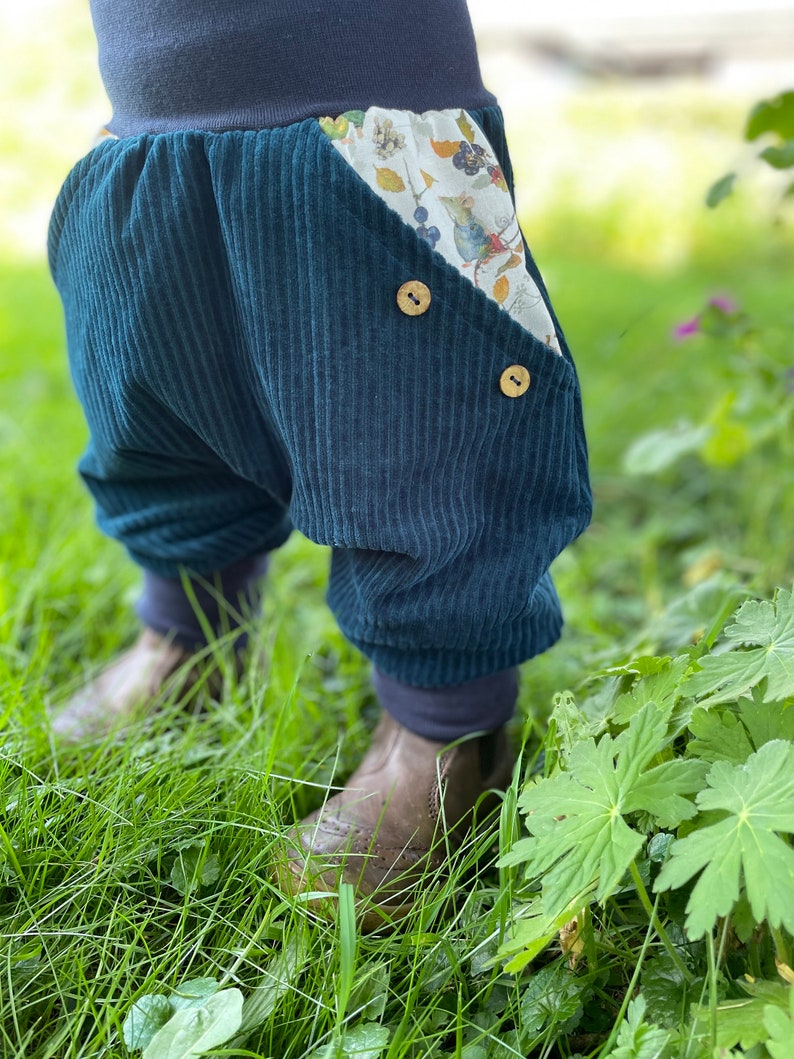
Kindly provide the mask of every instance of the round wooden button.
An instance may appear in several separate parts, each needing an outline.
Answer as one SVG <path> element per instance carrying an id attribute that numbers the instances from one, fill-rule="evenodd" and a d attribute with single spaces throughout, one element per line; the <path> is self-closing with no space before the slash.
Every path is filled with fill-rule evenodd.
<path id="1" fill-rule="evenodd" d="M 505 395 L 512 398 L 521 396 L 528 390 L 531 382 L 531 377 L 529 371 L 524 367 L 520 365 L 511 365 L 501 374 L 499 382 L 501 392 Z"/>
<path id="2" fill-rule="evenodd" d="M 403 313 L 410 316 L 419 316 L 426 312 L 431 302 L 431 294 L 429 288 L 419 280 L 411 280 L 401 285 L 397 292 L 396 298 L 398 306 Z"/>

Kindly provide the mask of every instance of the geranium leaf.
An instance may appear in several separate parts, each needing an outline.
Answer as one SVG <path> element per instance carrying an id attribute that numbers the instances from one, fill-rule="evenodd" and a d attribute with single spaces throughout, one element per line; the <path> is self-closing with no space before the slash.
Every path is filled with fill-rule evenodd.
<path id="1" fill-rule="evenodd" d="M 714 928 L 718 917 L 728 915 L 740 897 L 742 876 L 748 901 L 757 924 L 766 919 L 775 928 L 782 926 L 794 933 L 794 850 L 777 832 L 794 832 L 794 745 L 778 740 L 765 744 L 741 766 L 718 761 L 706 777 L 708 787 L 697 796 L 698 809 L 726 812 L 726 818 L 700 829 L 673 844 L 670 856 L 656 881 L 655 889 L 664 890 L 681 886 L 702 871 L 687 904 L 687 931 L 696 939 Z"/>
<path id="2" fill-rule="evenodd" d="M 645 673 L 642 669 L 638 670 L 639 678 L 630 690 L 619 697 L 612 712 L 612 719 L 617 725 L 627 724 L 635 713 L 648 702 L 653 701 L 665 716 L 669 715 L 681 695 L 679 688 L 686 672 L 692 663 L 688 656 L 681 656 L 674 659 L 667 658 L 640 659 L 639 663 L 663 663 L 659 668 Z M 626 667 L 626 672 L 631 673 L 632 667 Z"/>
<path id="3" fill-rule="evenodd" d="M 170 882 L 174 889 L 183 896 L 203 885 L 210 885 L 220 877 L 220 864 L 218 858 L 213 854 L 204 855 L 204 849 L 202 845 L 194 844 L 179 852 L 170 873 Z"/>
<path id="4" fill-rule="evenodd" d="M 765 1044 L 772 1059 L 789 1059 L 794 1053 L 794 989 L 788 987 L 788 1010 L 783 1010 L 779 1007 L 771 1005 L 765 1006 L 763 1014 L 763 1024 L 770 1037 Z"/>
<path id="5" fill-rule="evenodd" d="M 707 763 L 700 761 L 688 761 L 672 760 L 654 767 L 638 778 L 624 799 L 623 806 L 625 812 L 644 811 L 652 814 L 662 827 L 676 828 L 682 821 L 694 817 L 697 811 L 692 801 L 682 795 L 699 790 L 708 770 Z"/>
<path id="6" fill-rule="evenodd" d="M 577 906 L 565 907 L 554 920 L 543 913 L 541 900 L 536 899 L 529 903 L 528 913 L 515 921 L 511 929 L 509 938 L 503 943 L 498 952 L 499 957 L 505 957 L 517 953 L 505 966 L 505 970 L 511 973 L 515 973 L 521 970 L 544 949 L 570 919 L 576 914 L 577 908 L 589 902 L 590 895 L 583 895 Z"/>
<path id="7" fill-rule="evenodd" d="M 609 1052 L 607 1059 L 664 1059 L 670 1035 L 664 1030 L 652 1025 L 648 1025 L 644 1020 L 646 1006 L 644 998 L 640 995 L 629 1003 L 626 1019 L 620 1027 L 615 1048 Z"/>
<path id="8" fill-rule="evenodd" d="M 690 731 L 696 737 L 687 745 L 686 753 L 708 762 L 726 761 L 732 764 L 743 764 L 753 751 L 747 732 L 738 718 L 730 712 L 719 712 L 715 710 L 696 709 L 693 713 L 688 726 Z"/>
<path id="9" fill-rule="evenodd" d="M 765 680 L 764 701 L 782 701 L 794 695 L 794 591 L 781 589 L 776 594 L 774 601 L 747 601 L 737 611 L 734 623 L 726 629 L 726 637 L 732 646 L 730 652 L 709 655 L 700 660 L 701 671 L 693 674 L 685 684 L 686 694 L 698 696 L 708 695 L 710 704 L 737 700 Z M 757 645 L 743 650 L 744 645 Z"/>
<path id="10" fill-rule="evenodd" d="M 648 769 L 649 764 L 668 742 L 664 716 L 653 703 L 647 703 L 632 719 L 628 728 L 615 739 L 606 734 L 597 742 L 588 738 L 575 744 L 565 760 L 566 769 L 525 789 L 519 800 L 531 838 L 523 841 L 510 861 L 525 860 L 527 877 L 542 877 L 544 911 L 551 921 L 581 895 L 595 887 L 597 900 L 602 902 L 616 889 L 645 840 L 623 817 L 632 812 L 641 811 L 669 826 L 693 815 L 694 806 L 683 796 L 701 789 L 706 768 L 699 762 L 669 761 Z"/>
<path id="11" fill-rule="evenodd" d="M 786 708 L 783 704 L 765 703 L 759 689 L 754 689 L 751 699 L 742 699 L 739 705 L 739 714 L 751 738 L 756 751 L 766 743 L 776 739 L 794 741 L 794 707 Z"/>
<path id="12" fill-rule="evenodd" d="M 738 1045 L 748 1050 L 757 1044 L 765 1041 L 768 1035 L 763 1025 L 764 1002 L 758 999 L 731 1000 L 719 1006 L 716 1015 L 716 1044 L 718 1048 L 730 1049 Z M 697 1024 L 704 1028 L 709 1025 L 711 1015 L 707 1007 L 693 1010 Z"/>

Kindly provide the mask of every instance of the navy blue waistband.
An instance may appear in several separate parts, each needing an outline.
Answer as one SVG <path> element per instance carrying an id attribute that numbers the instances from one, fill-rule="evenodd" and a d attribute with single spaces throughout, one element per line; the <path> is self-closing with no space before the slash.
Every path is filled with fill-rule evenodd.
<path id="1" fill-rule="evenodd" d="M 375 105 L 415 111 L 461 107 L 469 110 L 494 105 L 496 99 L 482 84 L 473 32 L 465 0 L 320 0 L 188 0 L 90 0 L 98 42 L 100 71 L 114 111 L 109 129 L 118 136 L 196 129 L 210 130 L 267 128 Z"/>

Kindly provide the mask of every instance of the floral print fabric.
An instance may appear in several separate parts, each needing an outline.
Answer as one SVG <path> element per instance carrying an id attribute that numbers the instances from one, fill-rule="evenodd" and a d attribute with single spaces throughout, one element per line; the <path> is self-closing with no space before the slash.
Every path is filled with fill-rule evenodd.
<path id="1" fill-rule="evenodd" d="M 556 352 L 561 352 L 550 314 L 533 279 L 526 270 L 524 246 L 509 189 L 490 144 L 481 129 L 466 111 L 430 111 L 422 114 L 376 107 L 363 111 L 350 111 L 334 119 L 320 118 L 320 125 L 335 147 L 357 174 L 440 254 L 530 332 Z"/>

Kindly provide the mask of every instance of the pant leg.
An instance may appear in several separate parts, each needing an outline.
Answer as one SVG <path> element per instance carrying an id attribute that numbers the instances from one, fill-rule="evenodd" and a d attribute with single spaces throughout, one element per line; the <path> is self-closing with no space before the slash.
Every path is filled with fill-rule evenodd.
<path id="1" fill-rule="evenodd" d="M 280 545 L 291 530 L 287 510 L 291 485 L 287 462 L 267 411 L 251 383 L 249 351 L 239 324 L 238 303 L 221 234 L 201 135 L 176 134 L 104 142 L 73 169 L 56 204 L 50 231 L 50 265 L 64 305 L 71 371 L 92 435 L 79 469 L 96 503 L 100 528 L 123 543 L 135 561 L 162 578 L 178 579 L 185 569 L 203 576 Z"/>
<path id="2" fill-rule="evenodd" d="M 560 329 L 561 356 L 549 349 L 439 256 L 353 172 L 313 122 L 263 134 L 242 134 L 233 151 L 217 137 L 207 147 L 215 183 L 224 184 L 232 171 L 242 174 L 233 197 L 218 201 L 226 244 L 233 245 L 236 284 L 247 292 L 249 338 L 258 379 L 276 419 L 292 472 L 291 519 L 307 537 L 334 548 L 328 600 L 344 633 L 390 678 L 424 688 L 454 685 L 508 669 L 547 648 L 560 635 L 560 608 L 548 571 L 553 558 L 588 524 L 591 506 L 578 380 Z M 406 315 L 396 296 L 406 282 L 420 282 L 432 295 L 425 312 Z M 506 394 L 503 379 L 517 365 L 532 382 L 517 398 Z M 487 134 L 498 144 L 496 113 Z"/>

